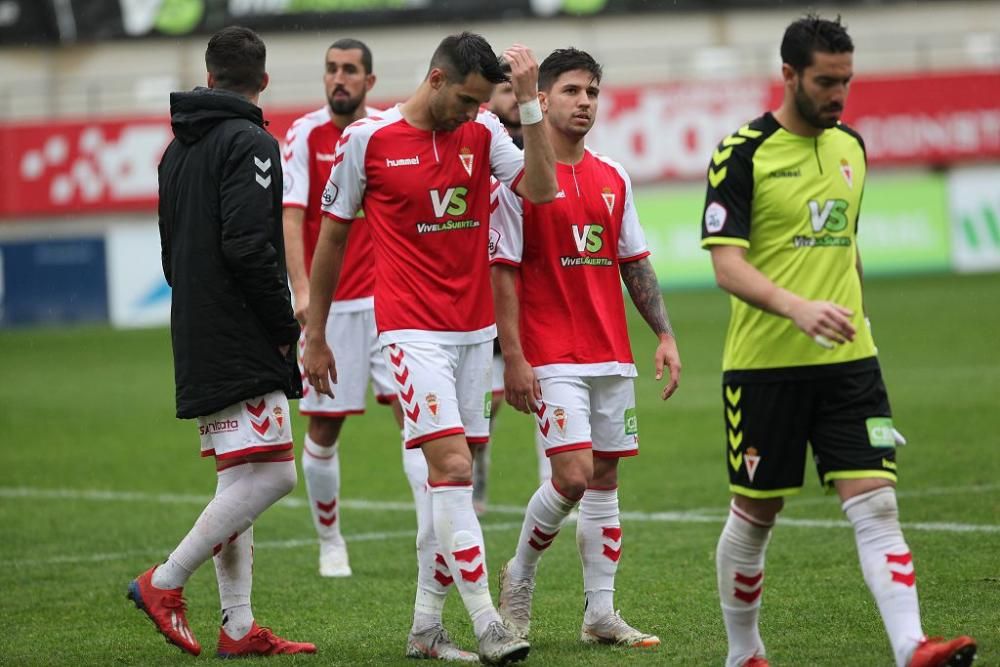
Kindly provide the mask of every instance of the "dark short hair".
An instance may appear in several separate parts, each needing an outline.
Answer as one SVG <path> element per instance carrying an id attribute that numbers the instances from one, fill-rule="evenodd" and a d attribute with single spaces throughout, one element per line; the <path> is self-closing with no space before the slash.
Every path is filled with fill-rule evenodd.
<path id="1" fill-rule="evenodd" d="M 346 50 L 352 50 L 356 49 L 361 51 L 362 58 L 361 59 L 366 74 L 371 74 L 373 70 L 373 60 L 371 51 L 365 43 L 359 40 L 351 38 L 343 38 L 335 41 L 329 46 L 327 52 L 331 49 Z"/>
<path id="2" fill-rule="evenodd" d="M 509 77 L 503 71 L 496 55 L 486 39 L 480 35 L 468 31 L 444 38 L 435 51 L 431 59 L 430 68 L 439 68 L 444 72 L 448 81 L 452 83 L 464 82 L 470 73 L 478 73 L 491 83 L 495 84 L 508 81 Z"/>
<path id="3" fill-rule="evenodd" d="M 817 51 L 830 54 L 843 53 L 852 53 L 855 47 L 839 15 L 833 20 L 822 19 L 818 15 L 811 13 L 790 24 L 784 34 L 780 49 L 782 62 L 789 65 L 799 72 L 813 63 L 813 53 Z"/>
<path id="4" fill-rule="evenodd" d="M 263 87 L 265 75 L 266 47 L 258 35 L 251 29 L 239 26 L 231 26 L 219 30 L 210 38 L 205 56 L 207 70 L 213 76 L 217 88 L 247 95 L 257 94 Z"/>
<path id="5" fill-rule="evenodd" d="M 602 66 L 588 53 L 573 47 L 555 50 L 547 57 L 543 61 L 539 67 L 538 86 L 540 90 L 548 91 L 559 77 L 566 72 L 579 70 L 588 71 L 599 84 L 603 74 Z"/>

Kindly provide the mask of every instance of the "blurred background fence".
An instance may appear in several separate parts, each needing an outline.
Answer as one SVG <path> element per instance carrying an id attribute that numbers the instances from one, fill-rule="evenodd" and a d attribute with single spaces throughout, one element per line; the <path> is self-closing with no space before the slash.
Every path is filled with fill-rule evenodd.
<path id="1" fill-rule="evenodd" d="M 640 213 L 665 287 L 707 285 L 713 280 L 707 257 L 698 244 L 704 173 L 713 148 L 722 137 L 780 101 L 778 45 L 785 26 L 808 9 L 806 4 L 735 0 L 227 0 L 0 0 L 0 267 L 0 326 L 106 320 L 123 327 L 164 324 L 169 314 L 169 291 L 160 275 L 155 217 L 157 161 L 170 138 L 167 93 L 204 84 L 204 43 L 212 31 L 234 22 L 256 28 L 266 40 L 271 84 L 261 102 L 276 138 L 301 114 L 322 105 L 322 60 L 329 42 L 348 35 L 364 40 L 373 49 L 378 82 L 371 96 L 375 107 L 405 98 L 425 73 L 429 56 L 443 35 L 467 28 L 484 34 L 498 51 L 516 40 L 530 45 L 541 59 L 553 48 L 570 45 L 586 49 L 606 65 L 600 116 L 588 144 L 622 162 L 634 179 Z M 856 43 L 856 74 L 844 119 L 864 135 L 871 167 L 861 218 L 861 246 L 868 274 L 1000 270 L 1000 2 L 882 2 L 864 1 L 817 9 L 823 16 L 842 14 Z"/>

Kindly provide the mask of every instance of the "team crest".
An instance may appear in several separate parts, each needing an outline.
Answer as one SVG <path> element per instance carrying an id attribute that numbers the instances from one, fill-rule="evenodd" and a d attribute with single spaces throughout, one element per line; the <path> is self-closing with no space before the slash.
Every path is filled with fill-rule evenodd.
<path id="1" fill-rule="evenodd" d="M 425 397 L 425 402 L 431 414 L 432 418 L 435 422 L 438 420 L 439 410 L 439 403 L 436 394 L 432 393 L 428 393 Z"/>
<path id="2" fill-rule="evenodd" d="M 843 177 L 849 188 L 853 189 L 853 171 L 850 165 L 847 160 L 842 158 L 840 162 L 840 170 Z"/>
<path id="3" fill-rule="evenodd" d="M 752 482 L 761 457 L 758 454 L 758 450 L 753 447 L 748 447 L 744 455 L 744 459 L 746 463 L 747 472 L 749 480 Z"/>
<path id="4" fill-rule="evenodd" d="M 609 212 L 609 215 L 613 215 L 614 208 L 616 196 L 612 191 L 610 187 L 604 187 L 602 191 L 602 197 L 607 208 Z"/>
<path id="5" fill-rule="evenodd" d="M 275 407 L 273 410 L 273 414 L 278 427 L 280 429 L 283 427 L 284 419 L 283 411 L 281 407 Z"/>
<path id="6" fill-rule="evenodd" d="M 556 408 L 553 413 L 553 417 L 557 427 L 561 435 L 565 435 L 565 429 L 567 421 L 567 416 L 565 410 L 562 408 Z"/>
<path id="7" fill-rule="evenodd" d="M 470 148 L 466 147 L 462 147 L 459 151 L 459 157 L 465 170 L 470 177 L 472 176 L 474 161 L 474 156 Z"/>

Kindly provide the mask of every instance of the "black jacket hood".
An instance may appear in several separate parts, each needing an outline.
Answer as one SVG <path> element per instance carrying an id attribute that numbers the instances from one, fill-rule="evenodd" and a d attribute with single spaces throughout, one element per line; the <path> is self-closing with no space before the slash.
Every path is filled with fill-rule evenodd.
<path id="1" fill-rule="evenodd" d="M 186 144 L 192 144 L 198 141 L 220 122 L 230 119 L 246 119 L 262 127 L 264 123 L 261 109 L 238 94 L 222 90 L 198 87 L 189 92 L 176 92 L 170 94 L 171 124 L 175 138 Z"/>

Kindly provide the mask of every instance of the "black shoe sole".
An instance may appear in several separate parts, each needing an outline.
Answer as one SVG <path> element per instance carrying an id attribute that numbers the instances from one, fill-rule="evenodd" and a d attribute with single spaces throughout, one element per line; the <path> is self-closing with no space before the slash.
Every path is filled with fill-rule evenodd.
<path id="1" fill-rule="evenodd" d="M 961 648 L 952 655 L 945 664 L 945 667 L 971 667 L 976 657 L 977 651 L 977 646 L 972 644 Z"/>

